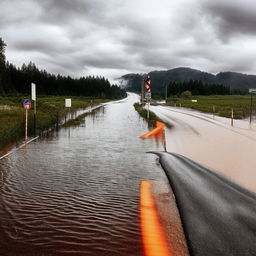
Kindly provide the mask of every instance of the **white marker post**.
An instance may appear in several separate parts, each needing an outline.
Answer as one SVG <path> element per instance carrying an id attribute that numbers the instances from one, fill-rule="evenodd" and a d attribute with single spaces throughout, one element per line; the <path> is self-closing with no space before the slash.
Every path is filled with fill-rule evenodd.
<path id="1" fill-rule="evenodd" d="M 28 135 L 27 137 L 28 129 L 28 111 L 31 107 L 31 103 L 29 99 L 26 99 L 23 104 L 23 106 L 25 110 L 25 143 L 27 143 L 27 139 Z"/>
<path id="2" fill-rule="evenodd" d="M 68 108 L 68 112 L 69 114 L 70 110 L 72 104 L 71 99 L 65 99 L 65 107 Z M 69 138 L 70 136 L 70 127 L 69 129 Z M 65 118 L 65 124 L 66 122 L 66 116 Z"/>
<path id="3" fill-rule="evenodd" d="M 36 136 L 36 85 L 33 83 L 31 83 L 31 97 L 34 102 L 34 136 Z"/>

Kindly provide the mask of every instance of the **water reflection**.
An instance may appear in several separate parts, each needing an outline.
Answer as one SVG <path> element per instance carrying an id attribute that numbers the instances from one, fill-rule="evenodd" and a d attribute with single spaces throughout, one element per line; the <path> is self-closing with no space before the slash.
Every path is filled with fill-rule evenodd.
<path id="1" fill-rule="evenodd" d="M 138 214 L 139 184 L 142 179 L 161 180 L 166 178 L 159 167 L 155 163 L 155 156 L 144 153 L 151 150 L 162 150 L 161 144 L 157 144 L 152 140 L 141 140 L 137 137 L 147 131 L 147 125 L 133 109 L 133 104 L 138 98 L 133 93 L 128 100 L 113 104 L 108 104 L 96 110 L 90 115 L 85 118 L 84 124 L 55 132 L 46 136 L 11 155 L 0 162 L 0 255 L 6 256 L 21 255 L 119 255 L 142 255 Z"/>

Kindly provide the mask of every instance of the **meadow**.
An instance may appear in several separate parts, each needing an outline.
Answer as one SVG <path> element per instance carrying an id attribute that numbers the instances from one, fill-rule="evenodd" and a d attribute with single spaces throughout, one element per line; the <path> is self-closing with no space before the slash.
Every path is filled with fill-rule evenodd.
<path id="1" fill-rule="evenodd" d="M 90 106 L 96 105 L 101 103 L 109 101 L 105 99 L 94 99 L 86 97 L 82 97 L 48 96 L 42 96 L 37 98 L 36 105 L 36 134 L 42 133 L 44 131 L 53 127 L 58 127 L 69 111 L 71 113 L 76 111 L 79 109 L 84 109 Z M 18 140 L 24 137 L 25 117 L 25 111 L 23 107 L 23 102 L 28 97 L 21 96 L 16 97 L 0 97 L 0 146 L 2 146 L 9 142 Z M 28 132 L 29 136 L 34 135 L 34 122 L 33 101 L 32 104 L 32 108 L 28 112 L 29 127 Z M 65 98 L 72 98 L 72 106 L 68 111 L 65 107 Z"/>
<path id="2" fill-rule="evenodd" d="M 209 113 L 213 113 L 213 112 L 217 115 L 224 117 L 231 117 L 231 112 L 233 108 L 234 114 L 234 119 L 241 119 L 246 118 L 250 115 L 250 111 L 251 97 L 250 95 L 212 95 L 210 96 L 193 96 L 191 100 L 191 98 L 185 99 L 187 98 L 170 97 L 167 101 L 167 105 L 179 107 L 179 106 L 189 108 L 203 112 Z M 253 96 L 253 114 L 256 114 L 256 96 Z M 197 102 L 192 102 L 192 99 L 197 100 Z"/>

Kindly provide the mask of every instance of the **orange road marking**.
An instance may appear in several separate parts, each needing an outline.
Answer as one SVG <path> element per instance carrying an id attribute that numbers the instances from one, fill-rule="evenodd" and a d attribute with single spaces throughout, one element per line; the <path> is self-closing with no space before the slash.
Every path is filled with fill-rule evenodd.
<path id="1" fill-rule="evenodd" d="M 163 131 L 164 127 L 164 123 L 157 121 L 156 122 L 156 128 L 141 136 L 140 137 L 140 138 L 145 139 L 149 137 L 150 136 L 155 135 Z"/>
<path id="2" fill-rule="evenodd" d="M 155 204 L 152 193 L 151 183 L 149 181 L 143 180 L 140 186 L 140 213 L 141 227 L 142 239 L 145 255 L 146 256 L 170 256 L 172 255 L 171 251 L 170 246 L 167 241 L 163 228 L 161 224 L 157 210 Z"/>

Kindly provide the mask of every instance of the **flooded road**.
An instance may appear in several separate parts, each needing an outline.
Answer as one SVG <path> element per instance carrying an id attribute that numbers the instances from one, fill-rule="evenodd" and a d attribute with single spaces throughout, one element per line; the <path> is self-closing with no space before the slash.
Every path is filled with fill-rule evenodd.
<path id="1" fill-rule="evenodd" d="M 162 145 L 157 145 L 153 140 L 141 140 L 137 137 L 147 131 L 147 125 L 133 109 L 133 103 L 139 99 L 135 94 L 131 94 L 126 100 L 105 105 L 92 115 L 86 117 L 84 123 L 78 127 L 63 129 L 49 137 L 39 139 L 5 158 L 0 161 L 0 256 L 69 255 L 119 255 L 143 255 L 141 243 L 138 214 L 139 192 L 139 186 L 142 179 L 153 180 L 160 182 L 166 182 L 166 178 L 160 166 L 156 165 L 156 156 L 144 152 L 151 150 L 162 150 Z"/>
<path id="2" fill-rule="evenodd" d="M 230 119 L 218 117 L 190 110 L 182 108 L 167 107 L 161 106 L 152 106 L 151 109 L 162 119 L 173 124 L 174 128 L 166 131 L 167 145 L 167 151 L 180 154 L 213 169 L 229 178 L 237 183 L 250 190 L 256 192 L 256 177 L 255 173 L 256 159 L 255 155 L 256 149 L 256 129 L 255 125 L 250 127 L 248 120 L 234 120 L 234 127 L 231 128 Z"/>

